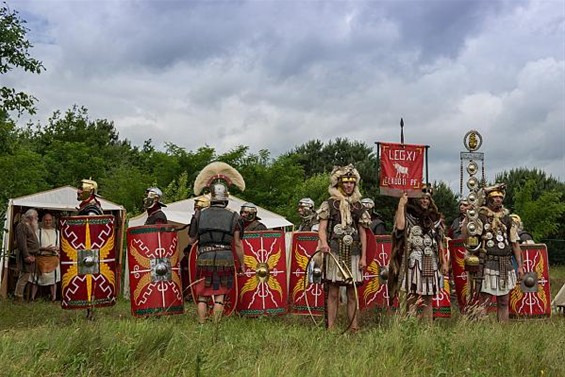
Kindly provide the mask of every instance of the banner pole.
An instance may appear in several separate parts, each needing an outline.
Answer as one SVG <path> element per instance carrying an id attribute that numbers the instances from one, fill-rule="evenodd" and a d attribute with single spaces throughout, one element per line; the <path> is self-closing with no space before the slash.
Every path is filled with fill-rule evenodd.
<path id="1" fill-rule="evenodd" d="M 425 145 L 425 162 L 426 168 L 425 172 L 426 178 L 426 185 L 430 184 L 429 183 L 428 168 L 428 155 L 430 146 L 429 145 Z"/>
<path id="2" fill-rule="evenodd" d="M 379 195 L 380 194 L 380 190 L 381 176 L 380 178 L 381 171 L 380 167 L 381 163 L 380 158 L 380 141 L 379 143 L 378 141 L 374 143 L 377 145 L 377 187 L 379 191 Z"/>

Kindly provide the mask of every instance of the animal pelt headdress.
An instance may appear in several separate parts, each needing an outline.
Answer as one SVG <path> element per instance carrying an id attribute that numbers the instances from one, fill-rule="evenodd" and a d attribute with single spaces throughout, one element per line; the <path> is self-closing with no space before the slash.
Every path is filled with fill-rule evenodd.
<path id="1" fill-rule="evenodd" d="M 242 191 L 245 191 L 245 181 L 239 172 L 234 168 L 228 164 L 223 162 L 212 162 L 202 169 L 195 180 L 194 187 L 194 194 L 199 196 L 204 189 L 209 189 L 211 194 L 211 201 L 214 201 L 215 199 L 228 201 L 228 187 L 234 185 Z M 221 186 L 222 186 L 226 189 L 222 191 Z"/>
<path id="2" fill-rule="evenodd" d="M 330 177 L 330 184 L 328 191 L 332 199 L 339 201 L 340 205 L 339 206 L 342 223 L 342 225 L 347 225 L 352 223 L 351 210 L 351 204 L 360 201 L 361 195 L 359 188 L 360 179 L 360 175 L 353 165 L 351 164 L 345 166 L 335 166 L 332 171 Z M 351 196 L 346 195 L 342 188 L 342 182 L 355 182 L 355 188 Z"/>

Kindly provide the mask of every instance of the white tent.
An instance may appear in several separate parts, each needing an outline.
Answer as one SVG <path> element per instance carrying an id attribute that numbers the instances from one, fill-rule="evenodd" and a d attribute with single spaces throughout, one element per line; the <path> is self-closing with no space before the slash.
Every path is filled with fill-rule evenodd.
<path id="1" fill-rule="evenodd" d="M 167 204 L 167 207 L 162 209 L 166 215 L 169 223 L 183 224 L 184 225 L 189 224 L 194 213 L 194 198 L 183 200 Z M 258 210 L 257 216 L 261 218 L 261 221 L 268 229 L 294 227 L 292 223 L 282 216 L 257 206 Z M 246 202 L 230 194 L 228 208 L 229 208 L 239 213 L 240 208 Z M 143 225 L 147 217 L 147 212 L 132 218 L 129 221 L 129 227 Z"/>
<path id="2" fill-rule="evenodd" d="M 0 257 L 0 279 L 2 283 L 0 293 L 1 297 L 6 297 L 8 288 L 8 276 L 10 250 L 14 250 L 12 232 L 19 219 L 21 214 L 31 207 L 41 212 L 42 210 L 75 212 L 78 204 L 76 192 L 77 188 L 69 186 L 64 186 L 58 188 L 13 199 L 9 199 L 7 208 L 2 241 L 2 248 L 3 252 Z M 116 244 L 121 246 L 123 224 L 125 217 L 125 208 L 107 200 L 100 198 L 101 205 L 105 213 L 110 213 L 117 217 L 116 226 L 116 234 L 119 238 Z M 118 251 L 121 255 L 121 249 Z"/>

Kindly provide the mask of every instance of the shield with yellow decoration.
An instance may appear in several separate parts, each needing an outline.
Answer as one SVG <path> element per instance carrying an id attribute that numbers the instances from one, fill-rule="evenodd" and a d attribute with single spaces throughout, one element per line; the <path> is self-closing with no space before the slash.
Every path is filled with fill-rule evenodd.
<path id="1" fill-rule="evenodd" d="M 187 282 L 189 287 L 190 295 L 194 303 L 198 303 L 198 298 L 195 292 L 195 286 L 199 281 L 197 278 L 197 265 L 198 247 L 198 243 L 196 243 L 191 246 L 188 258 L 188 275 Z M 224 307 L 223 316 L 229 316 L 234 312 L 236 305 L 238 294 L 238 289 L 236 277 L 236 272 L 235 268 L 233 272 L 234 276 L 234 287 L 224 297 Z M 214 304 L 212 297 L 208 297 L 208 305 L 211 315 Z M 234 252 L 234 259 L 236 262 L 236 267 L 238 259 Z M 185 296 L 188 294 L 185 291 Z"/>
<path id="2" fill-rule="evenodd" d="M 466 249 L 464 244 L 465 240 L 463 239 L 454 239 L 448 241 L 448 246 L 450 257 L 452 271 L 451 271 L 456 293 L 457 301 L 460 313 L 465 313 L 469 305 L 468 301 L 471 295 L 470 288 L 469 276 L 465 268 L 465 261 Z M 493 297 L 489 305 L 488 310 L 489 312 L 496 311 L 496 299 Z"/>
<path id="3" fill-rule="evenodd" d="M 82 216 L 64 217 L 60 219 L 62 292 L 62 309 L 73 309 L 108 306 L 114 305 L 116 301 L 116 293 L 115 268 L 116 264 L 115 251 L 115 235 L 114 230 L 115 220 L 114 216 L 102 215 L 104 216 Z"/>
<path id="4" fill-rule="evenodd" d="M 132 227 L 127 230 L 128 260 L 129 268 L 130 300 L 132 316 L 140 317 L 173 314 L 181 314 L 184 310 L 180 269 L 180 253 L 177 249 L 178 241 L 177 234 L 173 227 L 161 224 Z"/>
<path id="5" fill-rule="evenodd" d="M 237 310 L 241 315 L 252 316 L 284 314 L 288 311 L 287 288 L 287 274 L 284 232 L 280 231 L 269 230 L 245 233 L 242 240 L 244 252 L 244 274 L 238 277 L 239 295 L 237 305 Z"/>
<path id="6" fill-rule="evenodd" d="M 522 251 L 522 255 L 524 267 L 524 276 L 510 293 L 509 302 L 510 315 L 514 317 L 544 317 L 551 316 L 549 270 L 547 248 L 545 244 L 529 244 L 527 245 L 520 245 Z"/>
<path id="7" fill-rule="evenodd" d="M 294 314 L 305 315 L 324 315 L 324 294 L 323 285 L 320 279 L 317 283 L 311 273 L 308 278 L 308 262 L 317 249 L 318 243 L 318 232 L 306 231 L 308 232 L 295 232 L 292 236 L 292 256 L 290 266 L 289 286 L 290 302 L 290 312 Z"/>
<path id="8" fill-rule="evenodd" d="M 392 244 L 390 235 L 375 235 L 370 231 L 366 231 L 367 237 L 367 255 L 366 253 L 367 266 L 363 274 L 364 283 L 358 290 L 358 295 L 360 303 L 360 309 L 373 309 L 378 312 L 382 312 L 386 311 L 388 307 L 389 295 L 387 282 L 388 276 L 388 271 L 387 267 L 389 262 Z M 394 299 L 394 307 L 398 307 L 398 300 Z"/>

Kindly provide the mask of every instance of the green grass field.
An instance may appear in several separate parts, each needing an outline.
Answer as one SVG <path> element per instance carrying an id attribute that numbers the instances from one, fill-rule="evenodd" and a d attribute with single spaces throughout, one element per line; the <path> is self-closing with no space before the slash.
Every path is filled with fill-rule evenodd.
<path id="1" fill-rule="evenodd" d="M 15 305 L 10 301 L 0 301 L 0 376 L 348 376 L 565 376 L 565 316 L 555 315 L 548 319 L 524 320 L 501 324 L 491 318 L 478 322 L 471 322 L 456 314 L 450 319 L 436 320 L 433 325 L 425 325 L 415 319 L 392 316 L 378 317 L 364 313 L 362 332 L 344 335 L 315 327 L 308 318 L 288 316 L 273 318 L 225 318 L 219 326 L 210 323 L 200 326 L 196 320 L 195 307 L 188 305 L 186 314 L 159 318 L 137 319 L 129 314 L 129 302 L 121 299 L 116 307 L 96 309 L 96 321 L 86 321 L 84 311 L 63 311 L 59 306 L 46 302 Z M 550 269 L 553 295 L 565 282 L 565 267 Z"/>

